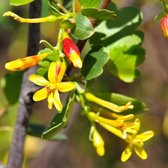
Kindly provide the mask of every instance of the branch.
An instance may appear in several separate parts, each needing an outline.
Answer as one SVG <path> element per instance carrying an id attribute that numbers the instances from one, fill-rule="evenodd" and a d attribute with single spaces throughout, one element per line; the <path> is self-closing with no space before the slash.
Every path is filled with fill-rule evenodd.
<path id="1" fill-rule="evenodd" d="M 28 70 L 24 73 L 23 78 L 19 100 L 19 106 L 16 124 L 14 134 L 13 141 L 12 143 L 10 152 L 7 165 L 7 168 L 21 168 L 22 166 L 23 159 L 24 155 L 23 154 L 24 148 L 24 144 L 26 136 L 27 128 L 32 109 L 33 104 L 32 97 L 33 92 L 36 90 L 36 87 L 31 83 L 28 80 L 29 75 L 33 73 L 36 73 L 36 67 L 35 67 Z M 29 24 L 28 41 L 28 49 L 27 51 L 28 55 L 32 55 L 37 53 L 39 51 L 40 31 L 40 25 L 38 24 L 31 24 L 30 26 Z M 41 0 L 37 0 L 31 3 L 30 2 L 29 11 L 29 17 L 32 18 L 37 18 L 41 16 Z"/>

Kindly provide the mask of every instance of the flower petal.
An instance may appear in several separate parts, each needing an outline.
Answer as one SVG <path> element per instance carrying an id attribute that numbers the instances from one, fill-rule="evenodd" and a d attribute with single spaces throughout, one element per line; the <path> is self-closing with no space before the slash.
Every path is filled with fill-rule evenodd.
<path id="1" fill-rule="evenodd" d="M 61 100 L 60 99 L 59 94 L 57 90 L 55 90 L 53 102 L 55 106 L 58 111 L 61 111 L 63 107 L 62 106 Z"/>
<path id="2" fill-rule="evenodd" d="M 54 98 L 53 93 L 52 91 L 48 96 L 48 100 L 47 98 L 48 102 L 48 108 L 51 110 L 53 107 L 53 99 L 54 101 L 53 96 Z"/>
<path id="3" fill-rule="evenodd" d="M 129 144 L 123 152 L 121 156 L 121 161 L 123 162 L 127 161 L 130 157 L 132 153 L 133 148 L 132 144 Z"/>
<path id="4" fill-rule="evenodd" d="M 48 92 L 46 87 L 44 88 L 43 88 L 35 92 L 33 96 L 33 100 L 36 101 L 40 101 L 46 98 L 47 98 Z"/>
<path id="5" fill-rule="evenodd" d="M 47 86 L 49 82 L 43 77 L 39 75 L 35 74 L 31 74 L 29 77 L 29 80 L 36 84 L 36 85 L 43 86 Z"/>
<path id="6" fill-rule="evenodd" d="M 145 150 L 144 151 L 143 146 L 141 147 L 137 145 L 136 146 L 135 144 L 134 149 L 136 153 L 140 158 L 144 160 L 147 159 L 147 154 Z"/>
<path id="7" fill-rule="evenodd" d="M 38 62 L 43 59 L 48 55 L 48 53 L 44 53 L 39 55 L 30 56 L 23 58 L 18 59 L 7 63 L 6 62 L 5 67 L 7 70 L 16 71 L 21 71 L 33 66 L 37 65 Z"/>
<path id="8" fill-rule="evenodd" d="M 48 73 L 48 77 L 49 81 L 55 83 L 56 81 L 56 72 L 57 74 L 56 69 L 56 64 L 57 66 L 56 62 L 52 62 L 49 67 Z"/>
<path id="9" fill-rule="evenodd" d="M 67 92 L 75 88 L 76 87 L 76 83 L 74 82 L 60 82 L 62 83 L 57 83 L 56 88 L 61 92 Z"/>
<path id="10" fill-rule="evenodd" d="M 154 132 L 152 131 L 148 131 L 144 132 L 136 136 L 136 139 L 140 139 L 142 142 L 143 140 L 143 142 L 148 140 L 154 136 Z"/>

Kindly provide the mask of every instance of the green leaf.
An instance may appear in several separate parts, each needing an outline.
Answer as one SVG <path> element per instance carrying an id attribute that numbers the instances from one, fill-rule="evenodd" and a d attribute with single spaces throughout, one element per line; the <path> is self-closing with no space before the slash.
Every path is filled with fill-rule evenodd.
<path id="1" fill-rule="evenodd" d="M 3 89 L 5 95 L 10 104 L 13 104 L 17 102 L 19 97 L 21 85 L 23 73 L 21 72 L 16 72 L 12 73 L 8 73 L 3 77 L 1 81 L 1 85 Z"/>
<path id="2" fill-rule="evenodd" d="M 109 95 L 110 101 L 118 105 L 124 105 L 129 102 L 131 102 L 134 106 L 134 108 L 129 110 L 124 111 L 122 114 L 125 113 L 132 114 L 136 114 L 142 112 L 147 109 L 145 103 L 142 102 L 134 98 L 126 96 L 121 94 L 116 93 L 112 93 L 110 94 Z"/>
<path id="3" fill-rule="evenodd" d="M 64 107 L 61 113 L 57 113 L 53 120 L 52 121 L 50 127 L 45 130 L 42 135 L 42 138 L 46 139 L 50 139 L 52 138 L 62 129 L 68 124 L 69 119 L 72 109 L 72 105 L 74 101 L 75 96 L 74 92 L 73 94 L 69 96 L 65 106 Z"/>
<path id="4" fill-rule="evenodd" d="M 145 52 L 138 44 L 136 45 L 136 42 L 133 42 L 134 40 L 138 42 L 141 39 L 139 38 L 138 40 L 138 36 L 133 35 L 131 36 L 126 36 L 125 38 L 121 39 L 121 42 L 126 42 L 131 41 L 129 42 L 135 44 L 135 45 L 130 46 L 125 43 L 126 44 L 122 44 L 118 43 L 118 45 L 114 44 L 114 45 L 110 47 L 110 53 L 109 51 L 110 61 L 108 67 L 109 71 L 113 73 L 114 75 L 118 77 L 125 82 L 133 82 L 135 77 L 136 77 L 139 75 L 139 71 L 135 67 L 144 61 L 144 56 Z"/>
<path id="5" fill-rule="evenodd" d="M 116 11 L 117 15 L 118 16 L 111 21 L 107 20 L 100 23 L 95 30 L 95 34 L 89 39 L 91 46 L 91 48 L 99 48 L 104 47 L 106 52 L 109 54 L 110 60 L 109 58 L 108 68 L 110 72 L 111 72 L 120 79 L 125 82 L 133 82 L 135 78 L 135 77 L 139 75 L 139 73 L 135 67 L 144 61 L 144 55 L 145 53 L 141 46 L 143 39 L 143 33 L 140 33 L 142 32 L 136 30 L 137 26 L 141 23 L 141 18 L 142 16 L 140 11 L 136 8 L 130 7 L 125 7 L 127 8 L 123 8 L 118 11 Z"/>
<path id="6" fill-rule="evenodd" d="M 41 138 L 42 133 L 43 133 L 46 128 L 45 126 L 41 125 L 34 124 L 30 124 L 28 125 L 27 134 L 35 137 Z M 67 139 L 66 135 L 60 134 L 58 134 L 54 136 L 50 139 L 48 140 L 57 141 L 66 140 Z"/>
<path id="7" fill-rule="evenodd" d="M 80 40 L 84 40 L 88 38 L 93 35 L 94 31 L 94 29 L 91 23 L 87 17 L 82 15 L 83 14 L 79 14 L 79 12 L 75 17 L 76 25 L 74 29 L 72 31 L 72 35 L 75 39 Z"/>
<path id="8" fill-rule="evenodd" d="M 85 8 L 83 9 L 82 10 L 82 14 L 88 17 L 91 17 L 96 19 L 105 20 L 114 19 L 112 18 L 116 17 L 116 13 L 114 11 L 110 11 L 106 9 L 89 8 Z"/>
<path id="9" fill-rule="evenodd" d="M 82 8 L 90 7 L 94 7 L 97 8 L 100 4 L 102 0 L 79 0 L 80 4 L 81 4 Z"/>
<path id="10" fill-rule="evenodd" d="M 90 53 L 88 53 L 84 60 L 82 71 L 81 71 L 83 75 L 84 75 L 86 80 L 90 80 L 95 78 L 99 76 L 103 73 L 103 67 L 107 62 L 109 58 L 108 54 L 101 49 L 101 50 L 93 52 L 92 50 Z"/>
<path id="11" fill-rule="evenodd" d="M 17 6 L 24 5 L 34 1 L 35 0 L 10 0 L 10 5 Z"/>

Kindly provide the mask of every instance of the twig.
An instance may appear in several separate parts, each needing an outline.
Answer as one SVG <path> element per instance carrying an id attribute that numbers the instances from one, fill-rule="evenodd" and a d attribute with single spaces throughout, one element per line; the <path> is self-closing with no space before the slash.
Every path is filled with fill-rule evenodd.
<path id="1" fill-rule="evenodd" d="M 24 155 L 23 156 L 24 145 L 27 129 L 28 124 L 32 109 L 33 103 L 32 99 L 32 95 L 36 88 L 33 84 L 28 81 L 28 76 L 31 74 L 36 72 L 36 68 L 35 67 L 28 70 L 24 73 L 23 78 L 20 96 L 19 99 L 19 106 L 16 124 L 14 134 L 13 140 L 8 160 L 7 167 L 8 168 L 21 168 L 22 166 L 23 159 Z M 39 51 L 40 31 L 40 25 L 38 24 L 31 24 L 30 26 L 29 24 L 28 43 L 28 49 L 27 51 L 28 55 L 32 55 L 37 53 Z M 30 3 L 29 10 L 29 17 L 32 18 L 37 18 L 41 16 L 41 0 L 35 0 L 34 2 Z"/>

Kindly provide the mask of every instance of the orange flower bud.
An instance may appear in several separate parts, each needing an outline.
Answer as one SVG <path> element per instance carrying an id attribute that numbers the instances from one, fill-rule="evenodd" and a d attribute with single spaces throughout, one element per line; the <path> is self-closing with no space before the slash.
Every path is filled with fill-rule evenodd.
<path id="1" fill-rule="evenodd" d="M 71 38 L 65 33 L 63 37 L 62 43 L 63 51 L 65 55 L 67 58 L 68 59 L 72 62 L 75 67 L 80 68 L 82 67 L 82 62 L 80 56 L 80 52 L 78 48 Z"/>
<path id="2" fill-rule="evenodd" d="M 5 67 L 7 70 L 14 71 L 21 71 L 33 66 L 37 65 L 39 61 L 40 61 L 45 58 L 48 54 L 49 53 L 43 53 L 43 54 L 31 56 L 23 58 L 18 59 L 7 63 L 6 62 Z"/>
<path id="3" fill-rule="evenodd" d="M 168 38 L 168 15 L 164 16 L 163 16 L 161 20 L 161 26 L 163 34 L 165 38 Z"/>

